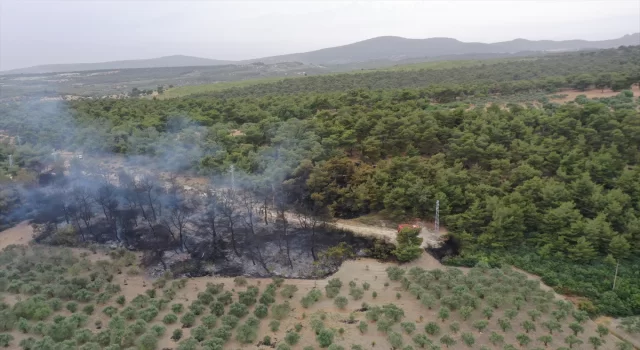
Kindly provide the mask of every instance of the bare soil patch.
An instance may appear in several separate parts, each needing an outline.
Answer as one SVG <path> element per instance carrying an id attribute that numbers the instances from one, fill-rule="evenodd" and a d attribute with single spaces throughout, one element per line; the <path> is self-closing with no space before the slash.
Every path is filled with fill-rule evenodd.
<path id="1" fill-rule="evenodd" d="M 552 99 L 552 101 L 557 102 L 563 103 L 567 102 L 574 101 L 576 97 L 580 95 L 584 95 L 588 98 L 603 98 L 610 97 L 618 95 L 621 91 L 613 91 L 609 89 L 602 90 L 598 89 L 592 89 L 584 91 L 572 90 L 563 90 L 556 93 L 553 95 L 566 95 L 565 97 L 557 99 Z M 634 96 L 638 96 L 640 93 L 640 86 L 634 85 L 631 90 L 634 92 Z"/>

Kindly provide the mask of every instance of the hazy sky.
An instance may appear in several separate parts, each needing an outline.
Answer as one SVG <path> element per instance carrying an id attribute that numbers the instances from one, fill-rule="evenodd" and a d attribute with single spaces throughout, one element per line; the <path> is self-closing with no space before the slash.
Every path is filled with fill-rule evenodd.
<path id="1" fill-rule="evenodd" d="M 518 38 L 537 39 L 608 39 L 640 31 L 640 0 L 572 1 L 380 1 L 134 1 L 117 0 L 109 1 L 77 0 L 55 1 L 0 0 L 0 71 L 40 64 L 91 62 L 146 58 L 179 54 L 221 59 L 244 59 L 305 51 L 345 44 L 382 35 L 392 35 L 412 38 L 451 37 L 464 41 L 493 42 Z"/>

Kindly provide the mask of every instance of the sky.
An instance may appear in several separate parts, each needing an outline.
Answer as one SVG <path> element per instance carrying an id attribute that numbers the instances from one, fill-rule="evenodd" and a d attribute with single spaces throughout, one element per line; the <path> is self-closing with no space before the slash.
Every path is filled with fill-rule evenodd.
<path id="1" fill-rule="evenodd" d="M 640 31 L 640 0 L 572 1 L 537 0 L 487 1 L 309 1 L 139 1 L 117 0 L 108 1 L 80 0 L 54 1 L 0 0 L 0 71 L 43 64 L 99 62 L 118 60 L 150 58 L 177 54 L 229 60 L 238 60 L 307 51 L 346 44 L 379 36 L 391 35 L 412 38 L 449 37 L 463 41 L 494 42 L 522 38 L 534 40 L 548 39 L 553 40 L 576 39 L 599 40 L 615 38 Z"/>

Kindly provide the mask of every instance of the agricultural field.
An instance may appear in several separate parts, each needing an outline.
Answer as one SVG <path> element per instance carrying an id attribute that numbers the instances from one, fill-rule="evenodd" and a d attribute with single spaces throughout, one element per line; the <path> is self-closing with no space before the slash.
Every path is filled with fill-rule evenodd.
<path id="1" fill-rule="evenodd" d="M 19 232 L 13 229 L 0 233 L 14 239 L 2 242 L 6 247 L 0 254 L 0 346 L 18 349 L 238 349 L 242 348 L 313 349 L 503 349 L 571 348 L 576 349 L 632 349 L 630 345 L 613 336 L 606 327 L 596 325 L 588 316 L 538 281 L 510 268 L 496 269 L 482 264 L 470 269 L 445 268 L 428 255 L 403 266 L 366 259 L 345 262 L 335 274 L 321 280 L 305 280 L 203 277 L 173 279 L 169 274 L 153 280 L 145 276 L 139 265 L 139 255 L 120 249 L 74 249 L 37 245 L 12 245 L 15 241 L 26 243 L 28 228 Z"/>

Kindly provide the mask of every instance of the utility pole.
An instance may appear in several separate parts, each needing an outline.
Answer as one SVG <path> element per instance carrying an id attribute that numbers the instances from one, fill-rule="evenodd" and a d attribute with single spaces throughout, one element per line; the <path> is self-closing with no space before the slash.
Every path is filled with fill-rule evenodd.
<path id="1" fill-rule="evenodd" d="M 439 219 L 439 200 L 436 201 L 435 218 L 435 233 L 438 234 L 439 234 L 439 226 L 440 228 Z"/>

